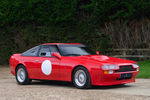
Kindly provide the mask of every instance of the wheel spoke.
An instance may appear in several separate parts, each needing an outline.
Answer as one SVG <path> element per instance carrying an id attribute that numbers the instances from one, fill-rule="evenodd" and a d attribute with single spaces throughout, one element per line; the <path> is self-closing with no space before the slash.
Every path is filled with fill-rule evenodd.
<path id="1" fill-rule="evenodd" d="M 75 81 L 78 86 L 82 86 L 85 85 L 86 81 L 86 73 L 82 70 L 78 70 L 75 74 Z"/>
<path id="2" fill-rule="evenodd" d="M 25 78 L 25 70 L 23 68 L 19 68 L 17 72 L 17 78 L 19 82 L 24 82 Z"/>

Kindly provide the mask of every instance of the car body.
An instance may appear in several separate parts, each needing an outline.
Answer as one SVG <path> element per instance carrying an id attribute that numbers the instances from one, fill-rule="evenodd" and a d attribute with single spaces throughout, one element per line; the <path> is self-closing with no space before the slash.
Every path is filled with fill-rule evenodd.
<path id="1" fill-rule="evenodd" d="M 94 53 L 88 48 L 84 45 L 79 43 L 46 43 L 32 48 L 23 53 L 17 54 L 13 54 L 10 59 L 9 64 L 10 62 L 11 73 L 16 76 L 17 81 L 18 81 L 17 76 L 18 65 L 19 66 L 23 66 L 23 70 L 25 68 L 28 79 L 51 80 L 68 81 L 72 82 L 74 79 L 74 83 L 77 88 L 85 88 L 89 87 L 91 85 L 97 85 L 104 86 L 111 85 L 124 84 L 128 83 L 135 82 L 135 79 L 139 71 L 139 67 L 135 61 L 132 61 L 118 58 L 110 57 L 103 55 L 99 55 L 95 53 Z M 86 83 L 88 79 L 88 84 L 89 86 L 85 86 L 77 83 L 79 83 L 78 77 L 82 82 L 81 83 L 86 80 Z M 18 83 L 21 84 L 21 82 Z"/>

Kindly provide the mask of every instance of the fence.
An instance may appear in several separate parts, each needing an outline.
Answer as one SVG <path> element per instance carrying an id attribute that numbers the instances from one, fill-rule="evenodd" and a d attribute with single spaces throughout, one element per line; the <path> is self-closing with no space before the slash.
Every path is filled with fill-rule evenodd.
<path id="1" fill-rule="evenodd" d="M 142 61 L 150 59 L 150 49 L 115 49 L 111 51 L 109 51 L 105 54 L 107 55 L 120 58 L 128 59 L 136 61 Z"/>

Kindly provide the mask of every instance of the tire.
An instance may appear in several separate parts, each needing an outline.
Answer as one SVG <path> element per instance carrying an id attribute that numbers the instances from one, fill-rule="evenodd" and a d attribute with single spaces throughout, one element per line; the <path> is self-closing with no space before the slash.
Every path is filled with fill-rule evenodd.
<path id="1" fill-rule="evenodd" d="M 25 85 L 30 84 L 32 80 L 30 79 L 29 79 L 27 70 L 26 69 L 23 65 L 19 65 L 16 70 L 16 79 L 17 83 L 21 85 Z"/>
<path id="2" fill-rule="evenodd" d="M 91 87 L 91 78 L 89 73 L 87 69 L 83 67 L 77 67 L 73 72 L 72 80 L 75 87 L 81 89 L 87 89 Z"/>
<path id="3" fill-rule="evenodd" d="M 119 85 L 115 85 L 118 86 L 125 86 L 125 84 L 117 84 Z"/>

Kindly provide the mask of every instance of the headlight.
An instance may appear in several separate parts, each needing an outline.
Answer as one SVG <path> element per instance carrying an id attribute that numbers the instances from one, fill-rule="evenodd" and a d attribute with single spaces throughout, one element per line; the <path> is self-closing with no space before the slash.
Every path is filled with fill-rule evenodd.
<path id="1" fill-rule="evenodd" d="M 134 68 L 139 68 L 139 65 L 135 63 L 136 64 L 132 64 Z"/>
<path id="2" fill-rule="evenodd" d="M 103 65 L 102 68 L 104 70 L 113 70 L 118 69 L 120 68 L 116 65 L 115 64 L 111 65 Z"/>

